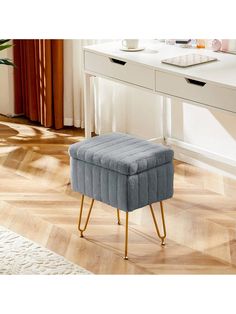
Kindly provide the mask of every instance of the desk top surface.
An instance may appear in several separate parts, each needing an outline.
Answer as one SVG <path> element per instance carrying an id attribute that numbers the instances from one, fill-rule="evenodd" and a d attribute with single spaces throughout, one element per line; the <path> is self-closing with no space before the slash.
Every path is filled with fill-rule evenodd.
<path id="1" fill-rule="evenodd" d="M 84 50 L 111 57 L 118 58 L 122 60 L 137 63 L 158 70 L 205 81 L 236 89 L 236 55 L 229 54 L 221 52 L 214 52 L 210 50 L 204 49 L 181 48 L 181 47 L 163 44 L 155 40 L 151 41 L 145 41 L 140 43 L 146 48 L 144 50 L 136 52 L 128 52 L 120 50 L 121 45 L 121 41 L 115 41 L 94 45 L 84 47 Z M 162 63 L 161 60 L 174 57 L 189 54 L 195 53 L 215 57 L 219 60 L 213 62 L 196 65 L 186 68 L 180 68 L 175 66 Z"/>

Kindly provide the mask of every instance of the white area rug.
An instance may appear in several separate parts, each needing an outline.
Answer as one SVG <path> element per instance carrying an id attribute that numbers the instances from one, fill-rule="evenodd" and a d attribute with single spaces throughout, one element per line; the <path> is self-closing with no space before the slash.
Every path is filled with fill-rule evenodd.
<path id="1" fill-rule="evenodd" d="M 5 228 L 0 225 L 0 274 L 5 275 L 64 275 L 91 274 L 91 273 L 77 265 L 74 264 L 68 261 L 63 257 L 47 249 L 42 247 L 35 243 Z"/>

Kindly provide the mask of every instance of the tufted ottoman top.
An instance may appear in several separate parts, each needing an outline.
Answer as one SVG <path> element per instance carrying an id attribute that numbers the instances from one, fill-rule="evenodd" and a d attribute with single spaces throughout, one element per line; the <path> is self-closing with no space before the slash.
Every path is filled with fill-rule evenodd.
<path id="1" fill-rule="evenodd" d="M 119 133 L 111 133 L 91 138 L 71 145 L 69 149 L 69 153 L 72 158 L 77 159 L 92 164 L 127 175 L 134 175 L 165 164 L 171 162 L 173 158 L 173 150 L 160 144 L 155 144 L 135 137 L 127 134 Z"/>

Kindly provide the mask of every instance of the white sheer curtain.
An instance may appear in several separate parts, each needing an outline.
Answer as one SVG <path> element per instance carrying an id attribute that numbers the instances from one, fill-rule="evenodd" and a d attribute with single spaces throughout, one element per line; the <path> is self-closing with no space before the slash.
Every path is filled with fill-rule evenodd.
<path id="1" fill-rule="evenodd" d="M 127 106 L 128 98 L 127 100 L 129 94 L 126 86 L 112 82 L 108 80 L 96 78 L 95 81 L 95 131 L 97 134 L 101 134 L 113 131 L 113 132 L 117 131 L 122 132 L 127 132 Z"/>
<path id="2" fill-rule="evenodd" d="M 98 134 L 114 131 L 125 132 L 145 138 L 156 138 L 161 137 L 162 132 L 161 117 L 161 97 L 141 90 L 99 78 L 95 78 L 95 97 L 94 120 L 94 131 Z M 83 46 L 102 42 L 102 40 L 64 40 L 64 124 L 69 126 L 73 125 L 76 127 L 84 127 L 83 90 L 83 55 L 82 50 Z"/>
<path id="3" fill-rule="evenodd" d="M 83 57 L 82 50 L 83 46 L 88 45 L 94 43 L 94 40 L 64 40 L 64 125 L 69 126 L 81 127 L 84 128 L 84 119 L 83 96 Z"/>
<path id="4" fill-rule="evenodd" d="M 84 128 L 84 106 L 83 83 L 83 55 L 82 50 L 84 46 L 102 42 L 102 40 L 65 40 L 64 43 L 64 124 L 67 126 L 72 126 Z M 111 131 L 126 131 L 126 122 L 124 119 L 126 110 L 125 106 L 127 94 L 126 87 L 116 84 L 115 85 L 107 80 L 96 79 L 94 83 L 95 87 L 95 108 L 94 118 L 95 124 L 94 126 L 95 132 L 99 134 Z"/>

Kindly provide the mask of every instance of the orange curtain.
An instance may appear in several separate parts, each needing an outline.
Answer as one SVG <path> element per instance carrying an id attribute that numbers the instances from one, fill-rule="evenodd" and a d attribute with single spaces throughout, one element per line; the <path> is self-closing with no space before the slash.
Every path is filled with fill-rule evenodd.
<path id="1" fill-rule="evenodd" d="M 14 40 L 14 62 L 16 66 L 14 70 L 15 107 L 15 113 L 20 114 L 22 113 L 30 119 L 30 120 L 39 122 L 46 127 L 52 127 L 59 129 L 63 127 L 63 40 Z"/>

